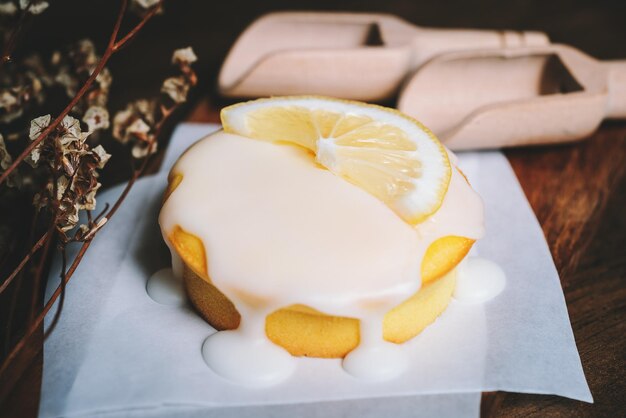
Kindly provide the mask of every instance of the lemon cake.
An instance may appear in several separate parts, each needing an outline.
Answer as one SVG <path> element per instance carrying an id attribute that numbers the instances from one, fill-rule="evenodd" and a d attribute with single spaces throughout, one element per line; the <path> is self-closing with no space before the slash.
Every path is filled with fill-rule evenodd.
<path id="1" fill-rule="evenodd" d="M 455 157 L 420 123 L 390 108 L 319 97 L 287 97 L 256 100 L 227 107 L 221 112 L 223 130 L 204 138 L 188 149 L 172 169 L 159 220 L 165 241 L 171 249 L 176 274 L 182 277 L 190 301 L 207 323 L 233 337 L 228 343 L 212 337 L 216 346 L 223 345 L 220 356 L 257 344 L 272 344 L 272 356 L 281 356 L 276 347 L 295 356 L 345 358 L 343 366 L 370 361 L 371 356 L 415 337 L 446 309 L 455 287 L 455 268 L 483 232 L 483 203 L 455 164 Z"/>

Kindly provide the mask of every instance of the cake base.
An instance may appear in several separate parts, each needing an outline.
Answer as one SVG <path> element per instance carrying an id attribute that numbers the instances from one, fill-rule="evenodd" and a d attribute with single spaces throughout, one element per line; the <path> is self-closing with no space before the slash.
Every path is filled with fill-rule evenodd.
<path id="1" fill-rule="evenodd" d="M 341 358 L 359 345 L 359 319 L 328 315 L 304 305 L 292 305 L 276 311 L 267 316 L 265 328 L 269 339 L 295 356 L 302 356 L 326 358 Z M 383 338 L 389 342 L 402 343 L 418 335 L 442 313 L 448 305 L 456 284 L 456 271 L 453 270 L 442 277 L 424 285 L 418 292 L 385 315 L 383 325 Z M 203 318 L 217 330 L 235 329 L 239 326 L 240 316 L 233 303 L 212 284 L 185 265 L 183 277 L 186 291 L 192 304 Z"/>

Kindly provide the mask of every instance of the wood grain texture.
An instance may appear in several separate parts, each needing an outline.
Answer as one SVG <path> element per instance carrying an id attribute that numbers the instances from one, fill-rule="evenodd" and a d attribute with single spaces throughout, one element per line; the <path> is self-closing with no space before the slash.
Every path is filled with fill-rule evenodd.
<path id="1" fill-rule="evenodd" d="M 595 403 L 589 404 L 554 396 L 501 393 L 483 394 L 482 417 L 554 417 L 602 417 L 625 416 L 626 385 L 623 380 L 626 363 L 626 289 L 624 281 L 626 277 L 626 123 L 608 123 L 586 141 L 571 145 L 544 149 L 513 150 L 506 153 L 543 228 L 560 276 L 574 333 L 584 369 Z"/>

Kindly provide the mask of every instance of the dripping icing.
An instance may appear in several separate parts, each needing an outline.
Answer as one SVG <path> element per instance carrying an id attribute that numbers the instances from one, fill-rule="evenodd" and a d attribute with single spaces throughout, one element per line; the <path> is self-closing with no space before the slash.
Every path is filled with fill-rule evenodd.
<path id="1" fill-rule="evenodd" d="M 270 342 L 265 336 L 264 321 L 267 314 L 294 303 L 304 304 L 329 314 L 359 318 L 361 322 L 361 344 L 344 359 L 344 369 L 357 377 L 379 379 L 389 378 L 401 373 L 405 366 L 400 346 L 385 342 L 382 337 L 382 319 L 384 314 L 416 292 L 420 286 L 421 261 L 429 245 L 441 237 L 453 235 L 477 239 L 483 235 L 482 202 L 457 171 L 453 171 L 448 191 L 439 210 L 416 228 L 404 222 L 383 203 L 364 191 L 316 165 L 308 153 L 296 147 L 278 145 L 219 132 L 195 144 L 192 151 L 184 154 L 173 169 L 183 180 L 164 204 L 159 219 L 163 232 L 178 226 L 200 238 L 206 249 L 210 280 L 235 304 L 242 317 L 240 328 L 209 336 L 203 346 L 203 357 L 215 372 L 231 380 L 256 384 L 270 384 L 285 378 L 293 369 L 293 359 L 286 351 Z M 244 369 L 225 360 L 229 353 L 245 350 L 245 345 L 258 348 L 274 366 L 268 370 L 250 367 Z M 393 362 L 379 361 L 378 371 L 364 370 L 385 357 L 395 358 Z M 176 270 L 180 271 L 180 263 L 173 254 Z"/>
<path id="2" fill-rule="evenodd" d="M 186 297 L 182 281 L 180 276 L 175 275 L 171 268 L 164 268 L 154 273 L 148 280 L 146 284 L 146 291 L 152 300 L 160 304 L 172 306 L 182 306 L 186 304 Z"/>
<path id="3" fill-rule="evenodd" d="M 465 303 L 473 304 L 484 303 L 494 298 L 502 292 L 506 285 L 506 277 L 504 271 L 495 263 L 489 260 L 479 257 L 468 257 L 461 262 L 457 268 L 457 284 L 453 295 L 455 299 Z"/>

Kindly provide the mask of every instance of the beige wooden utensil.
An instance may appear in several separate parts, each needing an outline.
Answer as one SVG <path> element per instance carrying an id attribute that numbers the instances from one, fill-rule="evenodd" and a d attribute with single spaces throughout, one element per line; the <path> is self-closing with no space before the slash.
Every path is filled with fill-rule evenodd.
<path id="1" fill-rule="evenodd" d="M 551 45 L 543 47 L 499 49 L 450 53 L 437 56 L 421 67 L 403 89 L 398 104 L 400 110 L 417 118 L 427 126 L 451 149 L 490 148 L 563 142 L 584 138 L 594 132 L 604 118 L 626 118 L 626 60 L 601 62 L 571 47 L 563 45 Z"/>
<path id="2" fill-rule="evenodd" d="M 379 14 L 298 12 L 280 12 L 266 15 L 256 20 L 241 34 L 225 60 L 219 76 L 219 90 L 224 95 L 234 97 L 252 97 L 272 95 L 315 94 L 371 101 L 380 101 L 393 96 L 407 76 L 429 59 L 444 52 L 475 49 L 544 45 L 549 42 L 545 34 L 537 32 L 435 29 L 417 27 L 395 16 Z"/>

